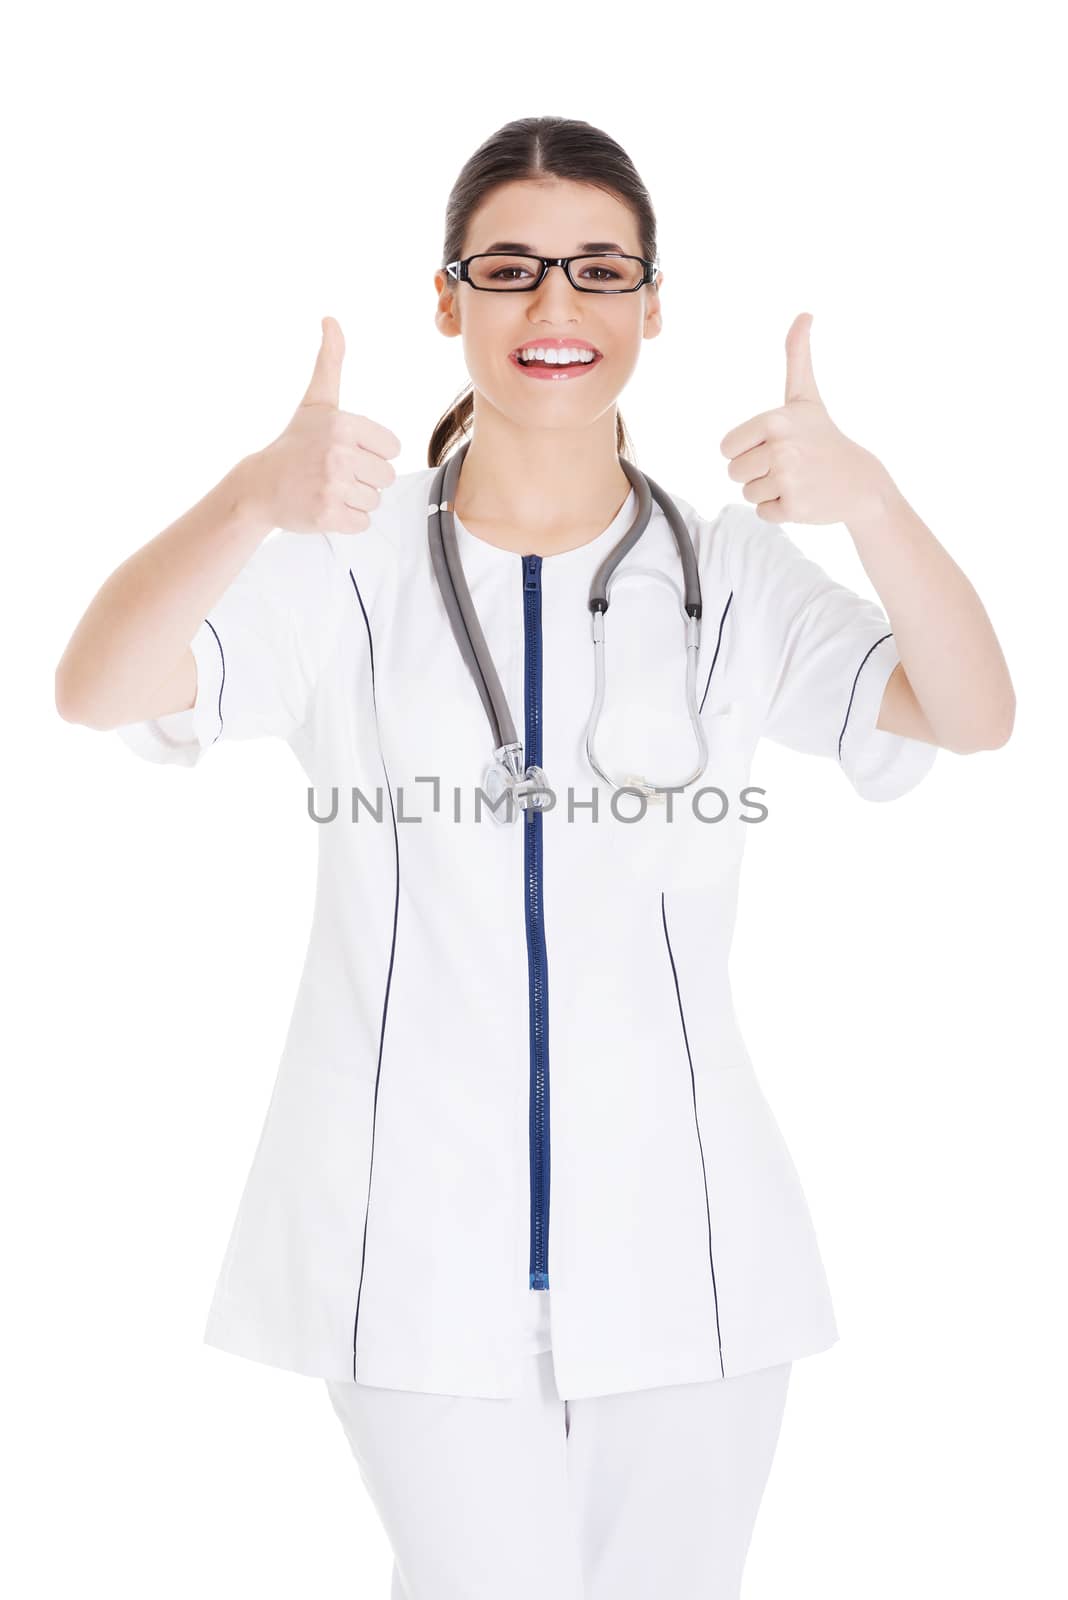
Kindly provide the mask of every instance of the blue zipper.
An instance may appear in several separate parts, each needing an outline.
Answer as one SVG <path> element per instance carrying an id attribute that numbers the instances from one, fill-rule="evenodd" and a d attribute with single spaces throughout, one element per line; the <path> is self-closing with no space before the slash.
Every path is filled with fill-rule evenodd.
<path id="1" fill-rule="evenodd" d="M 530 1184 L 530 1289 L 549 1289 L 547 1262 L 550 1188 L 548 1022 L 546 1002 L 547 957 L 545 944 L 542 881 L 542 813 L 536 806 L 524 810 L 525 910 L 529 984 L 530 1113 L 529 1118 Z M 541 611 L 541 555 L 523 555 L 525 658 L 525 764 L 542 765 L 541 713 L 542 691 Z"/>

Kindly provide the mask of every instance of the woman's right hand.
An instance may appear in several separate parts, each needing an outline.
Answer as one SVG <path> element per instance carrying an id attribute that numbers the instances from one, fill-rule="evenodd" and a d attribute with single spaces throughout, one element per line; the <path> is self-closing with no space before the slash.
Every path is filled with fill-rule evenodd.
<path id="1" fill-rule="evenodd" d="M 389 462 L 402 448 L 392 431 L 364 416 L 339 409 L 341 372 L 346 347 L 339 323 L 330 316 L 323 320 L 322 341 L 308 389 L 287 427 L 269 446 L 247 458 L 253 496 L 272 526 L 295 532 L 357 533 L 369 528 L 369 513 L 379 505 L 379 491 L 395 482 L 396 474 Z"/>

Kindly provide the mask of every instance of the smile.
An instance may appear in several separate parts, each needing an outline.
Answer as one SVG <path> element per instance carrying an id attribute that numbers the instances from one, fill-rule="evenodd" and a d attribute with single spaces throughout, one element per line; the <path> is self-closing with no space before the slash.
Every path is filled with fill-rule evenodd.
<path id="1" fill-rule="evenodd" d="M 577 378 L 598 364 L 602 357 L 595 351 L 579 348 L 572 350 L 531 346 L 527 356 L 512 351 L 508 359 L 530 377 L 558 381 Z"/>

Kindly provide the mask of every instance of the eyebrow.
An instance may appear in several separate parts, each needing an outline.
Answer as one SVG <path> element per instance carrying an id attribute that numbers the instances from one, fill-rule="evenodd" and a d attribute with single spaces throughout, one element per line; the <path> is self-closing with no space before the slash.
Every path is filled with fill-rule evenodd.
<path id="1" fill-rule="evenodd" d="M 496 241 L 487 245 L 482 253 L 495 253 L 499 252 L 527 254 L 535 255 L 539 253 L 531 244 L 512 241 Z M 587 241 L 579 244 L 576 248 L 576 253 L 587 253 L 608 251 L 623 254 L 629 254 L 620 243 L 609 241 Z"/>

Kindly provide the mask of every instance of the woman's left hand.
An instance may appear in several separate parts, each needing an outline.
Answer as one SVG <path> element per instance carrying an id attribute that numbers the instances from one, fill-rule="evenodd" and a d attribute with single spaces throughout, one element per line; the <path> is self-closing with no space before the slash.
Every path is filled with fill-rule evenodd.
<path id="1" fill-rule="evenodd" d="M 786 337 L 787 368 L 784 406 L 760 414 L 730 431 L 721 442 L 720 451 L 729 458 L 728 477 L 742 484 L 743 496 L 756 505 L 757 514 L 765 521 L 823 524 L 856 522 L 881 508 L 893 483 L 886 469 L 875 456 L 840 431 L 829 416 L 815 383 L 809 342 L 812 314 L 802 312 L 794 321 Z"/>

